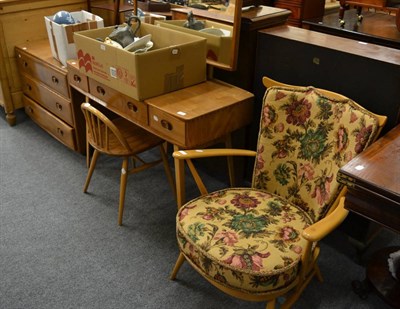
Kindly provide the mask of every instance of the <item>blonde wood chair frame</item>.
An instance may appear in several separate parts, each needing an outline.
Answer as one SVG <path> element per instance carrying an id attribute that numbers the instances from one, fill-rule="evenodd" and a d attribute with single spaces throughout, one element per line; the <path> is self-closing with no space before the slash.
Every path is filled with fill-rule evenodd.
<path id="1" fill-rule="evenodd" d="M 89 103 L 83 103 L 81 106 L 86 122 L 86 128 L 87 142 L 94 150 L 89 169 L 83 190 L 86 193 L 100 153 L 123 158 L 121 171 L 119 203 L 118 220 L 118 225 L 122 225 L 127 179 L 128 174 L 137 173 L 152 167 L 163 161 L 165 172 L 173 193 L 176 195 L 173 177 L 168 162 L 166 151 L 164 147 L 165 144 L 163 140 L 139 127 L 123 118 L 117 118 L 112 121 Z M 146 162 L 138 156 L 141 153 L 158 146 L 159 147 L 161 159 L 150 162 Z M 132 158 L 132 167 L 129 167 L 129 159 Z"/>

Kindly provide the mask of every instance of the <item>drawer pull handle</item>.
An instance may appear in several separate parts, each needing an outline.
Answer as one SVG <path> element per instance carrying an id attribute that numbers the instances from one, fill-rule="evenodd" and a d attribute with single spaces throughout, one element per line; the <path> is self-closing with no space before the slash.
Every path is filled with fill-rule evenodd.
<path id="1" fill-rule="evenodd" d="M 63 136 L 64 133 L 62 129 L 58 128 L 57 129 L 57 133 L 62 136 Z"/>
<path id="2" fill-rule="evenodd" d="M 165 120 L 161 120 L 161 126 L 166 129 L 170 131 L 174 128 L 173 127 L 172 124 Z"/>
<path id="3" fill-rule="evenodd" d="M 60 111 L 62 111 L 63 107 L 62 106 L 60 103 L 56 102 L 56 108 Z"/>
<path id="4" fill-rule="evenodd" d="M 138 110 L 137 106 L 131 102 L 127 102 L 128 109 L 134 112 L 137 112 Z"/>
<path id="5" fill-rule="evenodd" d="M 56 84 L 60 83 L 59 82 L 57 78 L 58 77 L 52 76 L 52 82 Z"/>
<path id="6" fill-rule="evenodd" d="M 29 84 L 25 85 L 27 86 L 27 90 L 30 91 L 32 91 L 32 86 Z"/>
<path id="7" fill-rule="evenodd" d="M 31 106 L 27 106 L 26 109 L 27 112 L 31 114 L 33 114 L 33 108 Z"/>
<path id="8" fill-rule="evenodd" d="M 28 67 L 28 62 L 24 61 L 23 60 L 23 65 L 25 68 Z"/>
<path id="9" fill-rule="evenodd" d="M 76 83 L 80 83 L 81 81 L 81 77 L 75 74 L 74 73 L 73 79 Z"/>
<path id="10" fill-rule="evenodd" d="M 102 86 L 97 86 L 97 88 L 96 89 L 98 93 L 104 96 L 106 92 L 105 92 L 104 88 L 100 87 Z"/>

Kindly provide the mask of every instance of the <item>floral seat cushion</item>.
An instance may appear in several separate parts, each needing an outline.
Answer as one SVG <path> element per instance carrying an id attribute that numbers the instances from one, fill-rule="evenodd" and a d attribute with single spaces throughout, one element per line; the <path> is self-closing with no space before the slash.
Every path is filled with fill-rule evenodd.
<path id="1" fill-rule="evenodd" d="M 201 197 L 193 200 L 180 209 L 177 218 L 177 228 L 178 242 L 182 252 L 190 259 L 203 274 L 229 287 L 252 293 L 266 292 L 287 286 L 296 278 L 299 262 L 305 241 L 300 234 L 303 229 L 311 224 L 312 220 L 305 211 L 281 198 L 261 190 L 242 188 L 234 188 L 215 192 L 205 197 Z"/>

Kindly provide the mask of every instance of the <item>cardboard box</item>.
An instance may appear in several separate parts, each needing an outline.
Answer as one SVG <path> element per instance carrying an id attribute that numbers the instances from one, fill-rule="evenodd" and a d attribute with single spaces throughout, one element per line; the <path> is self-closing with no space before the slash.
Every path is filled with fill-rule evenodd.
<path id="1" fill-rule="evenodd" d="M 205 24 L 205 28 L 209 29 L 212 28 L 221 29 L 225 33 L 230 35 L 226 36 L 220 36 L 210 33 L 203 32 L 187 28 L 183 26 L 186 20 L 167 20 L 163 21 L 155 21 L 155 24 L 164 27 L 171 29 L 188 33 L 202 37 L 207 39 L 207 58 L 221 63 L 231 65 L 232 47 L 232 37 L 233 27 L 228 25 L 211 21 L 204 20 Z"/>
<path id="2" fill-rule="evenodd" d="M 76 59 L 77 55 L 73 37 L 73 33 L 77 31 L 100 28 L 104 27 L 104 22 L 102 18 L 91 13 L 82 10 L 77 12 L 70 12 L 75 21 L 80 23 L 69 25 L 58 24 L 53 21 L 53 16 L 45 16 L 45 22 L 50 44 L 53 57 L 66 66 L 66 61 L 69 59 Z"/>
<path id="3" fill-rule="evenodd" d="M 79 69 L 88 76 L 136 100 L 142 100 L 203 82 L 206 78 L 206 39 L 192 35 L 149 24 L 142 23 L 137 36 L 142 37 L 151 33 L 154 46 L 145 53 L 136 54 L 101 42 L 97 38 L 107 38 L 115 27 L 108 27 L 100 29 L 83 31 L 74 33 L 78 55 Z M 136 24 L 131 25 L 134 29 Z"/>

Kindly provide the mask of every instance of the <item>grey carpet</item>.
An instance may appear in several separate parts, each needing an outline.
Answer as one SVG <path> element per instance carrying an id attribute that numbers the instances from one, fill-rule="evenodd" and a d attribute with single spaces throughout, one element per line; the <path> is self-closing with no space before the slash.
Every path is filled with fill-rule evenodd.
<path id="1" fill-rule="evenodd" d="M 117 227 L 117 213 L 120 164 L 118 160 L 101 157 L 89 188 L 89 194 L 81 193 L 86 174 L 85 157 L 68 149 L 37 126 L 21 111 L 17 111 L 17 126 L 11 127 L 6 123 L 4 112 L 0 107 L 0 308 L 215 308 L 264 308 L 265 303 L 252 303 L 234 299 L 216 290 L 185 263 L 174 282 L 168 278 L 178 253 L 174 231 L 176 206 L 161 165 L 152 170 L 129 176 L 123 227 Z M 351 291 L 351 280 L 364 278 L 364 267 L 354 262 L 355 249 L 348 241 L 346 235 L 339 229 L 322 242 L 322 253 L 319 264 L 325 280 L 322 284 L 314 279 L 293 308 L 389 308 L 378 296 L 372 294 L 364 301 Z M 366 261 L 371 252 L 380 247 L 400 244 L 399 236 L 385 230 L 379 234 L 363 257 Z M 225 186 L 224 182 L 205 175 L 212 189 Z M 197 192 L 190 180 L 187 188 L 189 197 L 195 197 Z M 152 158 L 155 154 L 150 152 L 145 155 Z"/>

